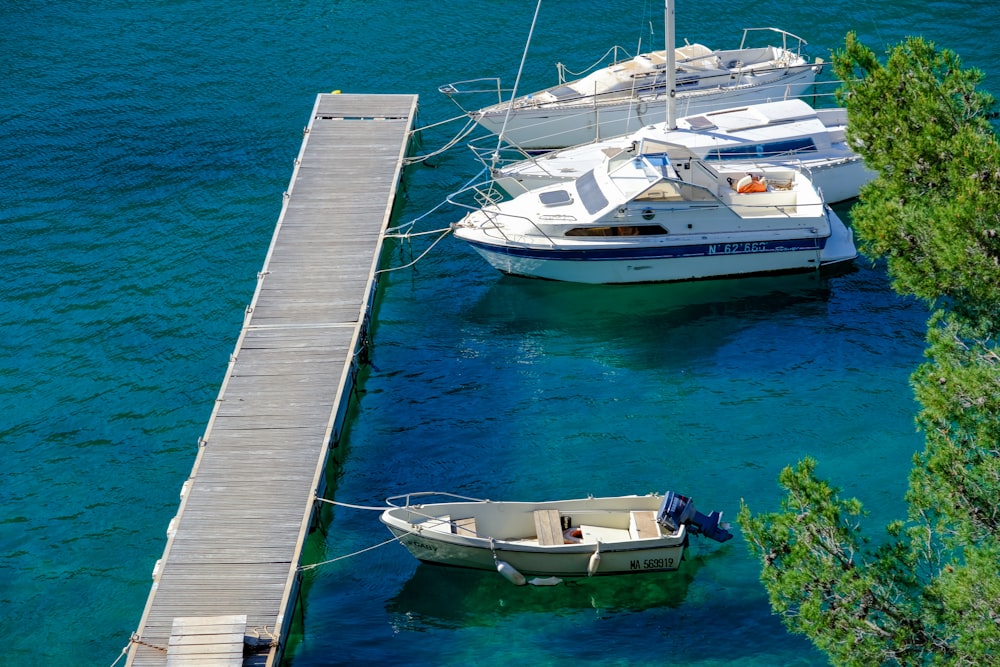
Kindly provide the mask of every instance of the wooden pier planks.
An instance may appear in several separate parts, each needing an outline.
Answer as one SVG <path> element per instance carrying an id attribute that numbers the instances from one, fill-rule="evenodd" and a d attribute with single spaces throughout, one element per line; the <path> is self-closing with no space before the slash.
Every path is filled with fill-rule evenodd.
<path id="1" fill-rule="evenodd" d="M 168 531 L 168 541 L 126 663 L 137 666 L 173 664 L 180 652 L 189 664 L 209 664 L 221 654 L 233 657 L 233 632 L 194 630 L 200 639 L 191 639 L 191 623 L 244 620 L 248 645 L 260 638 L 265 650 L 248 649 L 243 665 L 274 665 L 279 660 L 298 586 L 297 567 L 315 506 L 314 493 L 322 492 L 323 474 L 330 445 L 338 438 L 352 386 L 355 361 L 374 296 L 376 269 L 409 141 L 417 100 L 416 95 L 318 95 L 258 283 L 177 514 Z"/>

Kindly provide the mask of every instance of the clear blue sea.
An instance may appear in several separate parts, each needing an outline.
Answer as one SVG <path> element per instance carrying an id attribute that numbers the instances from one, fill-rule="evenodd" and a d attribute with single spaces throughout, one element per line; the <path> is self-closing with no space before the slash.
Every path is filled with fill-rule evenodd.
<path id="1" fill-rule="evenodd" d="M 0 40 L 0 229 L 5 271 L 0 287 L 0 625 L 4 665 L 111 665 L 137 627 L 182 483 L 188 476 L 263 261 L 316 93 L 418 93 L 422 126 L 456 117 L 460 110 L 436 90 L 443 83 L 486 76 L 515 80 L 535 3 L 296 1 L 154 1 L 2 2 Z M 922 446 L 907 378 L 922 359 L 925 308 L 892 293 L 882 265 L 861 258 L 850 275 L 610 288 L 543 283 L 502 277 L 455 239 L 444 240 L 413 268 L 385 274 L 375 316 L 372 357 L 330 473 L 332 494 L 339 501 L 369 506 L 406 491 L 439 490 L 502 500 L 678 490 L 733 517 L 743 498 L 757 511 L 777 508 L 777 473 L 807 454 L 819 459 L 819 473 L 867 504 L 871 535 L 906 510 L 902 500 L 912 454 Z M 591 580 L 553 588 L 516 588 L 494 573 L 446 571 L 417 563 L 396 543 L 321 567 L 307 575 L 286 660 L 295 667 L 326 665 L 816 665 L 824 658 L 774 618 L 740 535 L 726 545 L 700 544 L 680 573 Z M 985 1 L 797 4 L 764 0 L 744 6 L 677 3 L 677 37 L 724 48 L 737 46 L 743 27 L 777 26 L 807 38 L 812 55 L 828 58 L 850 29 L 876 49 L 920 33 L 988 72 L 986 88 L 1000 94 L 1000 44 L 992 34 L 1000 13 Z M 522 91 L 555 83 L 556 61 L 582 71 L 614 44 L 655 48 L 662 40 L 662 4 L 650 3 L 544 1 L 522 78 Z M 419 229 L 445 228 L 457 212 L 433 208 L 477 173 L 478 165 L 462 146 L 408 171 L 399 222 L 419 219 Z M 314 563 L 360 551 L 389 537 L 373 512 L 336 507 L 308 547 Z M 425 151 L 444 145 L 462 125 L 453 121 L 425 131 Z M 426 236 L 393 249 L 388 264 L 397 266 L 426 248 Z"/>

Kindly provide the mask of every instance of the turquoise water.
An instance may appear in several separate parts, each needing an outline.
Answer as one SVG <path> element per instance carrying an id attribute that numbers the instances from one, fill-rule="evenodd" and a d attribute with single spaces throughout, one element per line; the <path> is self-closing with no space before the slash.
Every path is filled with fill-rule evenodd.
<path id="1" fill-rule="evenodd" d="M 110 665 L 137 626 L 182 483 L 188 474 L 263 260 L 316 92 L 418 93 L 425 126 L 456 116 L 459 110 L 435 90 L 442 83 L 492 74 L 513 82 L 535 3 L 245 2 L 171 0 L 139 4 L 121 1 L 92 3 L 3 3 L 0 66 L 6 85 L 0 100 L 0 216 L 6 270 L 0 292 L 0 439 L 4 464 L 0 473 L 0 624 L 6 641 L 0 664 Z M 868 505 L 873 531 L 900 512 L 911 453 L 920 447 L 907 377 L 921 358 L 925 310 L 891 293 L 883 268 L 866 260 L 847 276 L 613 288 L 550 284 L 501 277 L 464 246 L 449 238 L 411 269 L 385 274 L 376 313 L 373 356 L 330 477 L 338 501 L 374 505 L 390 494 L 431 489 L 506 500 L 676 490 L 695 496 L 700 507 L 735 514 L 741 497 L 760 511 L 778 506 L 777 472 L 807 453 L 820 459 L 819 472 Z M 395 543 L 309 573 L 288 658 L 291 665 L 371 664 L 444 665 L 484 660 L 541 664 L 811 665 L 823 658 L 772 616 L 740 536 L 725 545 L 705 544 L 680 573 L 585 581 L 573 586 L 517 589 L 496 575 L 420 567 Z M 694 5 L 677 7 L 677 37 L 729 47 L 744 26 L 775 25 L 808 38 L 815 56 L 839 45 L 849 28 L 874 46 L 920 32 L 988 71 L 1000 52 L 990 33 L 997 11 L 985 2 L 894 3 L 883 7 L 847 0 L 815 7 L 768 1 L 702 16 Z M 557 60 L 581 70 L 613 45 L 660 40 L 661 6 L 585 1 L 543 4 L 522 82 L 526 90 L 553 82 Z M 476 174 L 478 165 L 462 147 L 408 171 L 401 221 L 415 220 Z M 372 512 L 337 508 L 309 548 L 316 563 L 371 547 L 389 536 Z M 442 146 L 459 128 L 455 122 L 426 131 L 425 149 Z M 443 209 L 419 220 L 422 229 L 444 228 L 455 214 Z M 419 239 L 391 253 L 396 266 L 427 246 Z M 1000 92 L 1000 69 L 993 67 L 986 88 Z"/>

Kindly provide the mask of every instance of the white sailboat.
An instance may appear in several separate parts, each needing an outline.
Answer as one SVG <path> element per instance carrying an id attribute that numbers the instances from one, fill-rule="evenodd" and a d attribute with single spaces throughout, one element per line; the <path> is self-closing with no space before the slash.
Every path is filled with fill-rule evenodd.
<path id="1" fill-rule="evenodd" d="M 847 115 L 844 108 L 816 109 L 800 99 L 739 107 L 679 118 L 671 130 L 669 121 L 644 127 L 628 135 L 534 155 L 508 146 L 501 149 L 471 146 L 477 156 L 490 169 L 496 185 L 511 196 L 557 183 L 572 181 L 619 153 L 635 153 L 640 145 L 650 141 L 684 148 L 716 168 L 754 170 L 774 166 L 793 166 L 806 171 L 827 202 L 833 203 L 857 198 L 862 185 L 874 178 L 876 172 L 866 167 L 860 155 L 851 148 L 846 139 Z"/>
<path id="2" fill-rule="evenodd" d="M 677 103 L 686 116 L 736 106 L 798 97 L 807 91 L 822 68 L 821 60 L 810 64 L 801 52 L 807 41 L 791 33 L 775 28 L 745 28 L 739 48 L 726 50 L 711 49 L 701 44 L 688 44 L 675 48 L 672 9 L 667 1 L 668 24 L 665 49 L 614 63 L 578 80 L 567 82 L 467 113 L 480 125 L 509 143 L 527 150 L 559 148 L 621 135 L 647 125 L 665 121 L 666 103 Z M 447 84 L 439 89 L 458 103 L 458 96 L 470 92 L 469 86 L 484 80 L 474 80 Z M 781 46 L 750 47 L 748 41 L 762 33 L 779 37 Z"/>

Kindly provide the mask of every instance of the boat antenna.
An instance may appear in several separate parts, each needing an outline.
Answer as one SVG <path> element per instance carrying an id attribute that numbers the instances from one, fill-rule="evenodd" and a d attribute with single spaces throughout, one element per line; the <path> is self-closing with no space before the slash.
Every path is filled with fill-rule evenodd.
<path id="1" fill-rule="evenodd" d="M 676 110 L 675 106 L 676 88 L 675 41 L 673 0 L 665 0 L 665 50 L 666 62 L 667 122 L 667 130 L 676 130 Z"/>
<path id="2" fill-rule="evenodd" d="M 528 37 L 524 49 L 508 107 L 501 130 L 498 136 L 497 148 L 492 157 L 493 161 L 491 167 L 495 168 L 499 160 L 499 153 L 510 115 L 512 111 L 517 94 L 519 83 L 537 20 L 541 5 L 541 0 L 538 0 Z"/>

